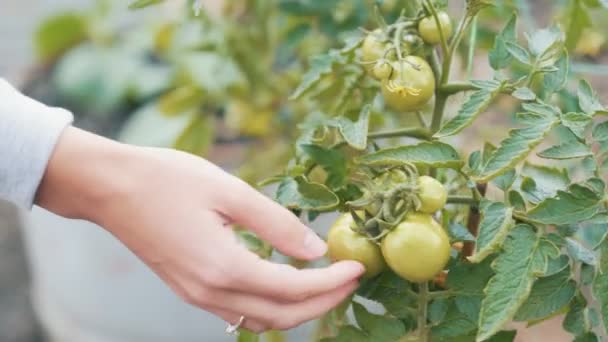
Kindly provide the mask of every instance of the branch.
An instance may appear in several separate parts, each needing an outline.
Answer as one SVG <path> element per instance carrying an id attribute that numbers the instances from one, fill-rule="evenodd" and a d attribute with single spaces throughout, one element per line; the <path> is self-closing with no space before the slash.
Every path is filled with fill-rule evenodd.
<path id="1" fill-rule="evenodd" d="M 479 88 L 468 82 L 452 82 L 439 87 L 439 92 L 440 92 L 448 96 L 453 95 L 460 92 L 470 91 L 474 90 L 478 90 Z"/>

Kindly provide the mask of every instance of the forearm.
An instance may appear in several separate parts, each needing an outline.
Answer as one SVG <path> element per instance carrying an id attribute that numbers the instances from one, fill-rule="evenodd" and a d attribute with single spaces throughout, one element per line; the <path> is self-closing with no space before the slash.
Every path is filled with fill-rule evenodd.
<path id="1" fill-rule="evenodd" d="M 52 154 L 36 196 L 36 204 L 46 209 L 65 217 L 85 219 L 95 222 L 100 220 L 99 216 L 108 202 L 115 198 L 120 198 L 121 193 L 128 191 L 131 165 L 135 163 L 136 154 L 131 152 L 136 148 L 113 141 L 70 126 L 62 134 Z"/>

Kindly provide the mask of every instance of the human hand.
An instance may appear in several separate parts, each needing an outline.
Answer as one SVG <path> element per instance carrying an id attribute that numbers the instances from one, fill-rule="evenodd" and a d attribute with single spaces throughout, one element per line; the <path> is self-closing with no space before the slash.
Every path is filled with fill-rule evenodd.
<path id="1" fill-rule="evenodd" d="M 241 315 L 247 317 L 242 326 L 255 332 L 271 329 L 288 329 L 320 316 L 341 302 L 355 290 L 358 278 L 365 270 L 357 262 L 339 262 L 325 268 L 300 270 L 288 265 L 273 263 L 260 258 L 239 243 L 231 228 L 231 224 L 238 224 L 252 230 L 283 253 L 300 259 L 311 260 L 324 256 L 326 244 L 286 209 L 262 195 L 243 182 L 201 158 L 171 150 L 127 146 L 69 127 L 61 138 L 50 162 L 37 196 L 38 204 L 63 216 L 88 219 L 106 228 L 136 254 L 184 300 L 221 317 L 228 322 L 236 323 Z"/>

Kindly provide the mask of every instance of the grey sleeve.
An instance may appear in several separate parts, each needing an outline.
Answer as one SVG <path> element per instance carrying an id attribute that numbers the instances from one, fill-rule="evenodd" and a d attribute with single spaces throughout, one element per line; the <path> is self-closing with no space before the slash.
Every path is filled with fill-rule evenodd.
<path id="1" fill-rule="evenodd" d="M 72 114 L 64 109 L 48 107 L 21 94 L 6 81 L 0 78 L 0 198 L 12 202 L 21 207 L 31 208 L 38 188 L 51 155 L 58 139 L 62 132 L 73 120 Z"/>

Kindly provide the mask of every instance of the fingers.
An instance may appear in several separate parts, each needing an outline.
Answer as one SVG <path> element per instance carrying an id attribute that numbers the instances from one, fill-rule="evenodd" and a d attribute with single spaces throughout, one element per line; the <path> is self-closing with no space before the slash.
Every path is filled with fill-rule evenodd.
<path id="1" fill-rule="evenodd" d="M 335 263 L 325 268 L 297 269 L 289 265 L 273 263 L 269 261 L 258 258 L 245 249 L 233 252 L 235 262 L 231 268 L 232 284 L 232 289 L 290 301 L 297 301 L 316 296 L 343 286 L 356 280 L 364 273 L 365 269 L 360 263 L 352 261 L 346 261 Z"/>
<path id="2" fill-rule="evenodd" d="M 209 292 L 214 299 L 214 304 L 222 307 L 212 309 L 218 312 L 224 312 L 221 317 L 233 323 L 237 321 L 241 315 L 245 316 L 244 326 L 253 331 L 259 331 L 260 326 L 265 330 L 273 329 L 284 330 L 298 326 L 303 323 L 321 316 L 342 302 L 357 288 L 357 282 L 351 282 L 341 287 L 320 295 L 299 302 L 285 303 L 275 301 L 254 295 L 226 290 L 215 289 Z M 201 303 L 205 306 L 209 303 Z M 237 312 L 236 316 L 233 312 Z"/>
<path id="3" fill-rule="evenodd" d="M 327 249 L 325 242 L 313 231 L 300 222 L 298 218 L 289 211 L 257 191 L 236 177 L 229 177 L 227 187 L 220 196 L 221 202 L 219 210 L 232 221 L 253 231 L 263 240 L 267 241 L 284 254 L 306 260 L 316 259 L 324 255 Z"/>

